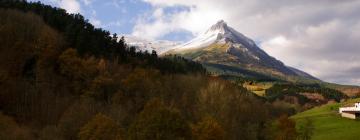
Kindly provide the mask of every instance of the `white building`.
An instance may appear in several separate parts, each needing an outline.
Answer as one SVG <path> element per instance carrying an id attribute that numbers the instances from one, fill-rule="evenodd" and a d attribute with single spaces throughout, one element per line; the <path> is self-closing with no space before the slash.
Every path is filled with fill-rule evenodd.
<path id="1" fill-rule="evenodd" d="M 360 102 L 356 103 L 355 104 L 353 107 L 340 107 L 339 109 L 339 113 L 340 113 L 342 117 L 350 118 L 351 119 L 355 119 L 359 117 L 360 117 Z"/>

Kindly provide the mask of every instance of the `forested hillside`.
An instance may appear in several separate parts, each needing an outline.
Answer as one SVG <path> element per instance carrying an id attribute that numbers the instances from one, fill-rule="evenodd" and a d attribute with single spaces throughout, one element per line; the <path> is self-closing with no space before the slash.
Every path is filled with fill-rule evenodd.
<path id="1" fill-rule="evenodd" d="M 118 40 L 116 34 L 112 35 L 104 30 L 95 28 L 80 15 L 68 14 L 62 9 L 54 8 L 38 3 L 29 3 L 22 1 L 5 0 L 0 2 L 0 113 L 0 139 L 4 140 L 39 139 L 46 140 L 79 139 L 83 140 L 92 139 L 131 139 L 138 140 L 161 139 L 197 139 L 201 140 L 214 139 L 273 139 L 283 137 L 285 128 L 293 130 L 294 126 L 287 127 L 286 123 L 293 123 L 285 117 L 282 117 L 280 123 L 284 122 L 285 127 L 272 127 L 272 122 L 282 114 L 289 113 L 281 106 L 275 106 L 255 96 L 242 87 L 215 77 L 208 76 L 200 64 L 175 56 L 170 56 L 163 58 L 157 57 L 156 52 L 136 52 L 134 48 L 128 47 L 123 39 Z M 290 132 L 289 138 L 295 138 L 295 132 Z"/>
<path id="2" fill-rule="evenodd" d="M 98 58 L 104 58 L 113 61 L 115 60 L 124 63 L 146 67 L 158 68 L 162 72 L 180 73 L 195 72 L 204 72 L 204 69 L 198 64 L 178 57 L 174 57 L 170 59 L 164 59 L 158 58 L 156 52 L 136 52 L 135 48 L 126 47 L 124 37 L 118 38 L 117 34 L 110 34 L 110 32 L 97 28 L 92 25 L 79 14 L 67 14 L 64 9 L 54 8 L 50 6 L 44 5 L 39 2 L 35 3 L 30 3 L 22 2 L 22 0 L 5 0 L 0 2 L 0 7 L 6 9 L 16 9 L 25 12 L 29 12 L 41 17 L 42 24 L 48 25 L 57 32 L 61 34 L 62 39 L 67 42 L 61 41 L 63 46 L 64 46 L 76 49 L 79 55 L 84 56 L 92 56 Z M 28 24 L 40 24 L 39 21 L 33 23 L 30 19 Z M 13 38 L 16 36 L 7 36 Z M 12 16 L 8 16 L 8 18 L 12 18 Z M 15 29 L 18 26 L 14 26 Z"/>

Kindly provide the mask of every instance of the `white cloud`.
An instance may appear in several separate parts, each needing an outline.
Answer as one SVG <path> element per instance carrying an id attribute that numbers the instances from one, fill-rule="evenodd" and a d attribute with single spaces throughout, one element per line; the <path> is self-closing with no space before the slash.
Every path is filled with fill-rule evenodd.
<path id="1" fill-rule="evenodd" d="M 224 19 L 229 25 L 253 39 L 260 40 L 262 48 L 271 55 L 291 66 L 304 70 L 326 81 L 360 85 L 360 45 L 360 13 L 360 1 L 356 0 L 347 0 L 343 1 L 335 0 L 323 0 L 319 1 L 309 0 L 302 0 L 300 1 L 290 0 L 186 0 L 142 0 L 151 4 L 154 9 L 150 14 L 144 15 L 137 21 L 134 30 L 133 35 L 144 36 L 155 39 L 177 30 L 186 30 L 196 34 L 203 31 L 220 19 Z M 160 9 L 179 7 L 182 6 L 189 8 L 186 10 L 169 14 L 163 11 L 159 13 Z"/>
<path id="2" fill-rule="evenodd" d="M 107 28 L 113 26 L 119 27 L 123 25 L 124 21 L 120 20 L 116 20 L 118 21 L 114 21 L 104 24 L 103 27 Z"/>
<path id="3" fill-rule="evenodd" d="M 96 27 L 102 27 L 102 22 L 96 18 L 92 17 L 93 18 L 89 18 L 91 19 L 88 21 Z"/>
<path id="4" fill-rule="evenodd" d="M 126 2 L 126 0 L 106 0 L 105 5 L 117 7 L 115 8 L 122 8 L 126 5 L 124 5 Z"/>
<path id="5" fill-rule="evenodd" d="M 310 26 L 303 30 L 303 32 L 286 40 L 287 43 L 273 43 L 280 41 L 277 37 L 264 42 L 261 45 L 263 49 L 271 55 L 276 57 L 287 64 L 301 69 L 327 81 L 348 84 L 355 84 L 360 85 L 360 62 L 357 60 L 360 60 L 360 48 L 358 45 L 360 41 L 357 37 L 360 35 L 358 32 L 354 32 L 353 27 L 358 26 L 358 23 L 345 23 L 342 21 L 334 20 L 315 26 Z"/>
<path id="6" fill-rule="evenodd" d="M 287 46 L 289 45 L 289 41 L 283 36 L 278 36 L 274 38 L 269 40 L 266 45 L 277 46 Z"/>
<path id="7" fill-rule="evenodd" d="M 174 15 L 165 15 L 162 8 L 157 8 L 150 14 L 146 14 L 142 16 L 136 21 L 136 25 L 134 27 L 132 35 L 137 36 L 141 36 L 142 38 L 151 39 L 155 39 L 162 36 L 168 34 L 166 33 L 177 31 L 182 29 L 180 20 L 184 18 L 184 16 L 185 18 L 187 13 L 185 12 L 178 13 Z M 151 21 L 153 22 L 148 22 Z"/>
<path id="8" fill-rule="evenodd" d="M 92 0 L 82 0 L 84 4 L 88 6 L 89 5 L 92 3 Z"/>
<path id="9" fill-rule="evenodd" d="M 146 14 L 140 17 L 135 26 L 134 29 L 133 35 L 147 35 L 144 37 L 155 39 L 163 36 L 171 32 L 182 30 L 186 30 L 192 32 L 193 34 L 197 34 L 203 31 L 207 28 L 212 24 L 216 22 L 220 19 L 222 19 L 227 16 L 220 10 L 214 7 L 210 11 L 202 8 L 204 7 L 192 7 L 195 5 L 187 5 L 188 10 L 175 12 L 171 14 L 163 13 L 163 8 L 164 8 L 162 3 L 156 4 L 158 3 L 154 3 L 155 9 L 150 15 Z M 194 2 L 185 3 L 187 0 L 179 1 L 183 4 L 190 4 Z M 172 4 L 171 1 L 166 1 L 172 6 L 176 4 Z M 178 6 L 184 6 L 182 5 L 176 5 Z"/>
<path id="10" fill-rule="evenodd" d="M 79 2 L 76 0 L 60 0 L 58 3 L 60 7 L 64 9 L 69 13 L 80 13 L 81 10 Z"/>

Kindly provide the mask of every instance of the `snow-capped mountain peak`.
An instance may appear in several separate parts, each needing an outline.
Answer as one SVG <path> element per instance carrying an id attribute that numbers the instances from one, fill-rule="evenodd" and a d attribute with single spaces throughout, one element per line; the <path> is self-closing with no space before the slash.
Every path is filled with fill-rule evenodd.
<path id="1" fill-rule="evenodd" d="M 242 34 L 238 32 L 234 29 L 228 26 L 226 22 L 223 20 L 219 20 L 216 24 L 212 25 L 209 29 L 202 33 L 198 36 L 192 40 L 184 44 L 179 46 L 174 49 L 176 51 L 180 51 L 190 49 L 196 49 L 206 47 L 214 43 L 227 43 L 229 42 L 242 44 L 251 47 L 256 46 L 254 42 L 250 39 Z"/>
<path id="2" fill-rule="evenodd" d="M 221 65 L 218 69 L 222 69 L 226 67 L 236 67 L 243 70 L 252 71 L 266 75 L 283 77 L 284 75 L 291 76 L 297 76 L 306 77 L 312 79 L 316 79 L 300 71 L 289 68 L 280 61 L 270 56 L 255 44 L 254 41 L 232 28 L 225 21 L 221 20 L 209 28 L 209 29 L 199 35 L 190 41 L 184 44 L 179 44 L 167 41 L 148 41 L 133 37 L 125 36 L 125 38 L 128 44 L 133 46 L 137 46 L 139 50 L 146 51 L 154 50 L 161 54 L 177 54 L 189 59 L 209 65 L 210 64 Z M 231 71 L 234 69 L 227 69 Z"/>
<path id="3" fill-rule="evenodd" d="M 180 54 L 184 56 L 189 56 L 193 60 L 205 63 L 214 63 L 226 65 L 237 65 L 241 66 L 246 69 L 261 71 L 265 73 L 271 73 L 289 75 L 300 75 L 295 72 L 287 67 L 280 61 L 270 56 L 255 44 L 254 41 L 237 31 L 231 27 L 224 21 L 220 20 L 215 24 L 213 25 L 207 30 L 192 40 L 182 45 L 178 46 L 174 49 L 169 51 L 169 53 Z"/>
<path id="4" fill-rule="evenodd" d="M 210 27 L 205 33 L 206 34 L 215 32 L 224 34 L 228 29 L 226 22 L 223 20 L 218 21 L 216 24 L 215 24 Z"/>
<path id="5" fill-rule="evenodd" d="M 135 47 L 139 50 L 151 52 L 153 50 L 157 51 L 159 55 L 160 54 L 166 53 L 168 51 L 180 51 L 190 49 L 195 49 L 209 46 L 210 44 L 217 43 L 226 43 L 231 42 L 236 43 L 243 44 L 247 46 L 255 46 L 255 43 L 250 39 L 235 30 L 227 25 L 227 23 L 223 20 L 219 20 L 216 24 L 212 25 L 209 29 L 202 33 L 198 36 L 190 41 L 184 44 L 180 44 L 179 42 L 165 41 L 167 40 L 157 41 L 151 41 L 137 37 L 128 35 L 125 35 L 125 39 L 128 44 Z"/>

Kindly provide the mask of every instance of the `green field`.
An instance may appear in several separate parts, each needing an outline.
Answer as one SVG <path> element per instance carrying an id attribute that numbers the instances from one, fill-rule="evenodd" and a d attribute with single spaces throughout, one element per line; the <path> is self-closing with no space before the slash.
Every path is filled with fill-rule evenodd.
<path id="1" fill-rule="evenodd" d="M 313 122 L 315 128 L 314 133 L 313 140 L 351 140 L 360 139 L 359 133 L 360 131 L 360 120 L 353 120 L 340 117 L 341 115 L 337 114 L 339 106 L 350 105 L 356 102 L 360 101 L 360 98 L 356 99 L 350 100 L 343 103 L 335 103 L 326 105 L 319 107 L 314 108 L 310 110 L 300 113 L 290 118 L 296 120 L 298 126 L 302 124 L 305 118 L 310 118 Z"/>

